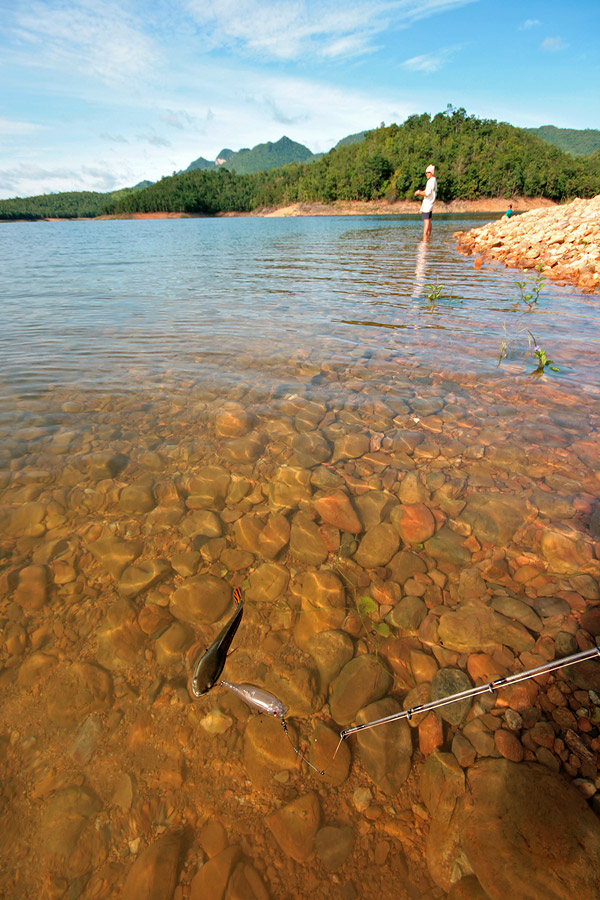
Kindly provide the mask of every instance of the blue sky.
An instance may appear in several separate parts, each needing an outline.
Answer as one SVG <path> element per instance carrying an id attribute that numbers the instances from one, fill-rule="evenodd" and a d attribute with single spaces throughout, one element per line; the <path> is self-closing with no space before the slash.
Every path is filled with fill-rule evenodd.
<path id="1" fill-rule="evenodd" d="M 409 114 L 444 110 L 449 103 L 470 113 L 523 126 L 600 127 L 600 70 L 598 46 L 600 7 L 598 0 L 349 0 L 23 0 L 0 0 L 0 197 L 83 189 L 106 191 L 172 173 L 201 155 L 212 160 L 224 146 L 235 150 L 286 135 L 316 152 L 329 150 L 341 137 L 382 123 L 402 122 Z"/>

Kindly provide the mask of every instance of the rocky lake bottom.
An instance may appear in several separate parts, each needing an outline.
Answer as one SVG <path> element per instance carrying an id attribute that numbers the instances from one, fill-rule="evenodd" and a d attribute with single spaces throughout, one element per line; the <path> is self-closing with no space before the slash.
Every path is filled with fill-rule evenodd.
<path id="1" fill-rule="evenodd" d="M 423 301 L 409 336 L 400 326 L 400 302 L 383 303 L 387 280 L 366 312 L 339 311 L 316 330 L 286 327 L 258 338 L 250 329 L 232 335 L 233 354 L 214 335 L 177 331 L 182 356 L 139 360 L 131 333 L 131 358 L 121 349 L 121 327 L 101 322 L 101 334 L 114 342 L 112 383 L 93 377 L 88 348 L 74 367 L 32 383 L 38 326 L 30 326 L 33 344 L 6 370 L 2 384 L 0 466 L 0 893 L 9 898 L 164 900 L 290 900 L 294 898 L 407 898 L 411 900 L 597 897 L 600 859 L 600 660 L 348 737 L 334 757 L 341 728 L 373 720 L 594 646 L 600 633 L 600 409 L 592 359 L 583 353 L 578 332 L 566 330 L 559 348 L 564 374 L 531 378 L 515 356 L 499 368 L 473 364 L 476 347 L 498 346 L 487 326 L 489 309 L 469 310 L 470 336 L 446 330 L 452 306 Z M 278 719 L 255 715 L 238 697 L 219 685 L 198 699 L 189 691 L 192 664 L 233 613 L 235 587 L 241 587 L 245 609 L 222 675 L 227 681 L 256 683 L 286 703 L 290 739 L 323 776 L 299 760 Z M 549 305 L 534 328 L 558 334 L 565 309 Z M 382 266 L 364 256 L 359 281 L 376 283 Z M 594 332 L 596 311 L 571 294 L 590 314 L 586 339 Z M 473 269 L 449 251 L 445 265 Z M 218 361 L 202 367 L 212 345 Z M 554 286 L 552 304 L 566 295 Z"/>

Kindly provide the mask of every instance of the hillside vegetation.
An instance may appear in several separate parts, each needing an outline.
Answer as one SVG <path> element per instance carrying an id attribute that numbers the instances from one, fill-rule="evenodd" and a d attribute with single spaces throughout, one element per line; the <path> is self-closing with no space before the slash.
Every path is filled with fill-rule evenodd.
<path id="1" fill-rule="evenodd" d="M 219 163 L 200 157 L 192 162 L 184 172 L 197 170 L 218 170 L 223 167 L 240 174 L 246 174 L 270 170 L 294 162 L 305 162 L 313 158 L 313 154 L 307 147 L 284 136 L 278 142 L 268 142 L 257 145 L 251 149 L 245 148 L 235 152 L 227 149 L 222 151 L 217 158 L 226 162 Z"/>
<path id="2" fill-rule="evenodd" d="M 117 201 L 144 189 L 152 184 L 146 180 L 134 188 L 126 188 L 108 193 L 81 191 L 66 192 L 0 200 L 0 220 L 36 220 L 48 218 L 93 218 L 112 212 Z"/>
<path id="3" fill-rule="evenodd" d="M 196 170 L 166 177 L 144 189 L 116 199 L 107 194 L 103 211 L 117 214 L 169 212 L 212 215 L 221 212 L 247 212 L 258 208 L 282 206 L 298 202 L 322 202 L 412 199 L 415 189 L 424 187 L 424 168 L 431 162 L 435 163 L 439 187 L 438 196 L 441 201 L 520 195 L 562 201 L 576 196 L 587 197 L 600 193 L 600 152 L 585 158 L 571 156 L 522 129 L 504 123 L 468 116 L 464 109 L 449 109 L 432 117 L 427 114 L 410 116 L 402 125 L 383 126 L 365 133 L 364 139 L 335 148 L 320 158 L 306 163 L 293 163 L 276 169 L 245 174 L 234 173 L 223 166 L 216 171 Z M 56 194 L 45 198 L 53 209 L 41 215 L 75 215 L 83 213 L 66 212 L 61 198 L 74 196 Z M 20 208 L 39 215 L 39 198 L 29 198 Z M 4 217 L 6 205 L 17 201 L 0 201 L 0 217 Z"/>
<path id="4" fill-rule="evenodd" d="M 296 202 L 323 202 L 412 198 L 416 188 L 423 188 L 425 166 L 432 161 L 436 164 L 440 200 L 522 195 L 561 201 L 574 196 L 592 196 L 600 192 L 600 159 L 595 155 L 585 160 L 572 157 L 523 130 L 504 123 L 475 118 L 459 108 L 432 117 L 426 114 L 409 117 L 403 125 L 384 126 L 366 133 L 362 141 L 339 147 L 309 164 L 294 164 L 272 171 L 243 176 L 222 172 L 189 173 L 196 177 L 178 176 L 163 179 L 137 195 L 124 198 L 116 203 L 115 212 L 139 212 L 173 211 L 208 213 L 220 211 L 248 211 L 256 208 L 280 206 Z"/>
<path id="5" fill-rule="evenodd" d="M 525 129 L 530 133 L 568 153 L 575 156 L 591 155 L 600 149 L 600 130 L 594 129 L 581 129 L 583 130 L 560 128 L 550 125 L 546 125 L 536 128 Z"/>
<path id="6" fill-rule="evenodd" d="M 293 162 L 305 162 L 310 160 L 313 156 L 312 152 L 307 147 L 284 136 L 279 141 L 260 144 L 251 149 L 242 149 L 232 155 L 225 164 L 227 168 L 239 174 L 248 174 L 271 170 Z"/>

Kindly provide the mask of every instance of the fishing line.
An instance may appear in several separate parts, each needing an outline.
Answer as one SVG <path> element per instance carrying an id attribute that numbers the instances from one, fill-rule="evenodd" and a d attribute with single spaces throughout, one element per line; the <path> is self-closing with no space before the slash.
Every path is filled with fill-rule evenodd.
<path id="1" fill-rule="evenodd" d="M 325 774 L 325 770 L 320 770 L 315 766 L 307 759 L 302 754 L 295 746 L 291 739 L 290 735 L 289 735 L 285 718 L 281 717 L 282 726 L 290 744 L 294 750 L 301 760 L 305 762 L 308 766 L 321 775 Z"/>

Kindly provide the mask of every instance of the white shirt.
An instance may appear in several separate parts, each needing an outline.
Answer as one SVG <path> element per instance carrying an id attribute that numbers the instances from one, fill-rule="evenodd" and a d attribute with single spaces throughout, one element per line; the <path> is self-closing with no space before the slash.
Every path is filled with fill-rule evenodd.
<path id="1" fill-rule="evenodd" d="M 420 211 L 423 212 L 431 212 L 433 208 L 437 192 L 437 180 L 432 174 L 428 178 L 425 190 L 425 194 Z"/>

